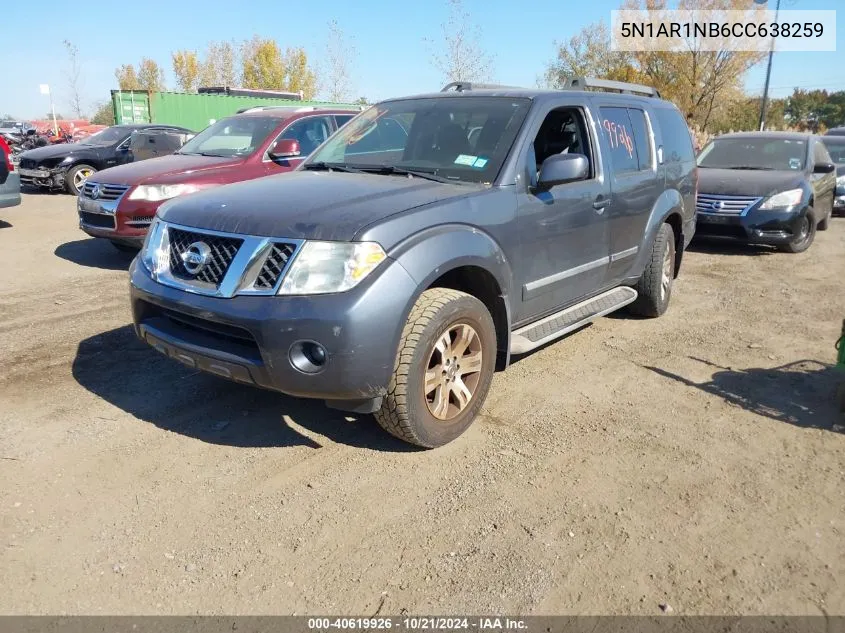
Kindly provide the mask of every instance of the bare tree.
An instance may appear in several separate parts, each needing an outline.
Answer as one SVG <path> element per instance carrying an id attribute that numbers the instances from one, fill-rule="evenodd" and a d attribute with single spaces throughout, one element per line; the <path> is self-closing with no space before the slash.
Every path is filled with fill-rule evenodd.
<path id="1" fill-rule="evenodd" d="M 442 26 L 442 38 L 435 41 L 431 39 L 426 40 L 431 50 L 431 62 L 442 74 L 445 81 L 479 81 L 488 80 L 493 72 L 493 57 L 485 51 L 481 43 L 481 29 L 473 24 L 472 18 L 464 8 L 462 0 L 448 0 L 449 8 L 449 18 Z"/>
<path id="2" fill-rule="evenodd" d="M 63 44 L 67 52 L 69 64 L 66 80 L 69 95 L 68 102 L 75 117 L 78 118 L 83 118 L 83 110 L 81 92 L 82 87 L 81 68 L 78 47 L 68 40 L 64 40 Z"/>
<path id="3" fill-rule="evenodd" d="M 353 91 L 351 76 L 351 69 L 356 53 L 355 45 L 347 39 L 343 31 L 334 19 L 329 24 L 329 35 L 327 45 L 327 56 L 328 70 L 326 79 L 327 83 L 327 94 L 330 101 L 339 102 L 349 100 Z"/>

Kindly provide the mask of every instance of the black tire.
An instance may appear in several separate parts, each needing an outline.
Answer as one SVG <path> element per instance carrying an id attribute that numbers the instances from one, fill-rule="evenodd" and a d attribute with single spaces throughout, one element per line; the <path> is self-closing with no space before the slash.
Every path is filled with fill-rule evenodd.
<path id="1" fill-rule="evenodd" d="M 814 209 L 810 208 L 803 219 L 803 223 L 798 235 L 792 242 L 780 246 L 780 250 L 794 254 L 804 252 L 810 247 L 814 240 L 816 234 L 817 224 L 815 218 Z"/>
<path id="2" fill-rule="evenodd" d="M 79 173 L 85 170 L 90 170 L 91 174 L 96 173 L 97 170 L 92 166 L 87 164 L 79 164 L 68 170 L 65 176 L 65 185 L 68 192 L 76 197 L 79 193 L 79 188 L 73 183 Z"/>
<path id="3" fill-rule="evenodd" d="M 675 237 L 672 227 L 664 223 L 660 228 L 651 249 L 650 257 L 644 271 L 634 287 L 638 294 L 637 299 L 629 305 L 629 311 L 638 316 L 654 318 L 663 315 L 668 307 L 673 285 L 676 260 Z M 667 285 L 664 289 L 664 268 L 667 256 L 669 260 L 668 265 L 669 271 Z"/>
<path id="4" fill-rule="evenodd" d="M 491 384 L 496 362 L 496 333 L 492 317 L 484 304 L 471 295 L 451 289 L 434 288 L 424 292 L 414 305 L 402 333 L 393 375 L 380 410 L 375 413 L 375 418 L 384 429 L 398 438 L 421 447 L 432 448 L 444 445 L 461 435 L 473 422 L 485 400 Z M 477 375 L 477 384 L 464 408 L 449 420 L 439 419 L 432 414 L 424 392 L 425 378 L 438 340 L 451 329 L 468 324 L 477 334 L 481 356 L 481 368 Z"/>
<path id="5" fill-rule="evenodd" d="M 826 215 L 822 220 L 818 223 L 817 228 L 818 231 L 824 231 L 828 229 L 830 220 L 833 214 L 833 203 L 831 203 L 831 206 Z"/>
<path id="6" fill-rule="evenodd" d="M 110 244 L 119 251 L 124 253 L 137 254 L 140 249 L 134 246 L 120 242 L 110 240 Z"/>

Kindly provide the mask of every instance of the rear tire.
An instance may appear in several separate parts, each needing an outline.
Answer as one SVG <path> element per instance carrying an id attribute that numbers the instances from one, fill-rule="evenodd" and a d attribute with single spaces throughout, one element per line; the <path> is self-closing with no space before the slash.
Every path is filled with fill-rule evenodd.
<path id="1" fill-rule="evenodd" d="M 782 251 L 795 254 L 803 252 L 809 248 L 813 242 L 815 237 L 817 225 L 813 209 L 809 209 L 803 219 L 802 225 L 799 229 L 799 233 L 793 241 L 780 247 Z"/>
<path id="2" fill-rule="evenodd" d="M 375 418 L 384 429 L 399 439 L 426 448 L 442 446 L 458 437 L 471 425 L 485 400 L 491 384 L 496 362 L 496 333 L 492 317 L 484 304 L 471 295 L 451 289 L 435 288 L 424 291 L 412 309 L 401 336 L 394 372 L 380 410 L 375 413 Z"/>
<path id="3" fill-rule="evenodd" d="M 660 228 L 653 244 L 648 262 L 644 271 L 634 287 L 638 294 L 637 299 L 628 308 L 631 313 L 640 316 L 653 318 L 663 315 L 667 310 L 671 296 L 674 278 L 676 255 L 674 231 L 669 224 L 664 223 Z"/>

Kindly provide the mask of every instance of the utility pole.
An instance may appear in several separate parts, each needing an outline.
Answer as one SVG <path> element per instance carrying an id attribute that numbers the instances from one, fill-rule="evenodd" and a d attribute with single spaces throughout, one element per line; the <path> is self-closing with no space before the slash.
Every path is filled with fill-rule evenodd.
<path id="1" fill-rule="evenodd" d="M 40 90 L 41 94 L 45 94 L 49 95 L 50 101 L 51 112 L 53 123 L 53 127 L 54 135 L 58 137 L 58 129 L 55 111 L 54 103 L 52 98 L 52 94 L 50 88 L 48 84 L 40 84 Z"/>
<path id="2" fill-rule="evenodd" d="M 763 131 L 765 127 L 766 116 L 767 111 L 770 81 L 773 57 L 775 46 L 775 38 L 773 35 L 770 50 L 768 56 L 767 68 L 761 106 L 759 124 L 759 130 Z M 781 0 L 777 0 L 775 12 L 775 23 L 777 23 Z M 758 4 L 765 4 L 768 0 L 753 0 Z"/>

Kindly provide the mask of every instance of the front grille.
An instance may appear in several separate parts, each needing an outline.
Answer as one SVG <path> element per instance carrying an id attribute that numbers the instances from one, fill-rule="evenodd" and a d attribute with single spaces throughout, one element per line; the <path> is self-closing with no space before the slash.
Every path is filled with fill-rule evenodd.
<path id="1" fill-rule="evenodd" d="M 81 220 L 86 224 L 95 227 L 113 229 L 115 228 L 115 221 L 114 216 L 82 211 L 81 210 L 80 215 Z"/>
<path id="2" fill-rule="evenodd" d="M 134 225 L 142 225 L 147 226 L 151 224 L 154 218 L 155 217 L 149 216 L 131 216 L 125 221 Z"/>
<path id="3" fill-rule="evenodd" d="M 30 158 L 24 158 L 20 158 L 19 167 L 23 169 L 35 169 L 37 164 L 35 160 Z"/>
<path id="4" fill-rule="evenodd" d="M 256 279 L 254 286 L 256 289 L 269 290 L 274 288 L 278 282 L 283 271 L 295 249 L 295 245 L 286 243 L 274 243 L 272 249 Z"/>
<path id="5" fill-rule="evenodd" d="M 90 199 L 94 199 L 106 201 L 116 200 L 128 190 L 129 186 L 123 185 L 109 184 L 86 181 L 82 190 L 82 196 Z M 99 195 L 95 198 L 91 195 L 95 187 L 99 187 Z"/>
<path id="6" fill-rule="evenodd" d="M 699 193 L 696 200 L 696 208 L 698 212 L 716 214 L 735 215 L 739 215 L 756 204 L 762 198 L 751 196 L 731 196 L 727 195 Z"/>
<path id="7" fill-rule="evenodd" d="M 171 227 L 167 228 L 170 242 L 170 260 L 171 272 L 175 277 L 192 281 L 198 281 L 216 286 L 221 283 L 233 260 L 243 242 L 243 239 L 187 231 Z M 209 247 L 210 253 L 204 266 L 196 273 L 188 272 L 182 257 L 191 245 L 199 242 L 204 243 Z"/>

